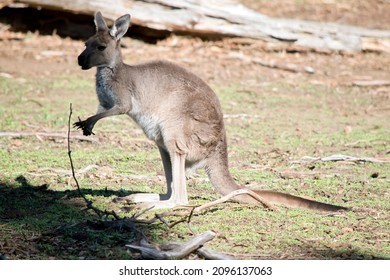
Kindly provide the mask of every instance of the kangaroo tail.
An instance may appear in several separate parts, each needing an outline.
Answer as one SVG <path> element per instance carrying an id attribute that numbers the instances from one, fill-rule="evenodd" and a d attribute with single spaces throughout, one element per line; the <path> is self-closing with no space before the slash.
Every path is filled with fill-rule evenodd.
<path id="1" fill-rule="evenodd" d="M 244 188 L 238 185 L 234 180 L 231 175 L 228 168 L 226 145 L 222 142 L 213 158 L 210 156 L 208 165 L 206 167 L 206 171 L 214 188 L 223 195 L 226 195 L 236 190 Z M 333 211 L 349 210 L 347 208 L 303 198 L 285 193 L 265 190 L 255 190 L 253 191 L 263 198 L 268 203 L 294 208 L 299 208 L 312 210 L 335 212 Z M 241 194 L 232 198 L 232 200 L 242 203 L 260 203 L 256 199 L 247 194 Z"/>
<path id="2" fill-rule="evenodd" d="M 263 198 L 268 202 L 278 205 L 282 205 L 287 207 L 304 209 L 322 211 L 327 211 L 331 212 L 338 211 L 349 210 L 348 208 L 331 204 L 324 203 L 304 198 L 292 195 L 285 193 L 278 192 L 265 190 L 254 190 L 254 192 Z"/>

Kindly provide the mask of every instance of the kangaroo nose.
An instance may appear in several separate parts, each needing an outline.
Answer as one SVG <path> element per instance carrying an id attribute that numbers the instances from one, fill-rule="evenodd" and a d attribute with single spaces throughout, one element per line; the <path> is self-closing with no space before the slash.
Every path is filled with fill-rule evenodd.
<path id="1" fill-rule="evenodd" d="M 79 66 L 83 66 L 84 61 L 85 59 L 83 55 L 79 55 L 78 58 L 78 64 Z"/>
<path id="2" fill-rule="evenodd" d="M 87 57 L 83 54 L 82 54 L 78 56 L 78 64 L 83 70 L 87 70 L 87 69 L 91 68 L 88 64 L 88 62 L 86 61 L 88 61 Z"/>

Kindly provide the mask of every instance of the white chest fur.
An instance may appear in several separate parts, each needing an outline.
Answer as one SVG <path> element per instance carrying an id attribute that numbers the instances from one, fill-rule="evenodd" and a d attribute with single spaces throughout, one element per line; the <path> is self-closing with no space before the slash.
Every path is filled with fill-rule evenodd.
<path id="1" fill-rule="evenodd" d="M 151 140 L 155 142 L 161 142 L 162 136 L 161 126 L 161 122 L 159 118 L 156 116 L 152 114 L 148 114 L 144 112 L 141 107 L 139 101 L 137 100 L 133 97 L 131 97 L 132 103 L 132 108 L 130 112 L 129 111 L 129 116 L 133 118 L 136 123 L 141 127 L 147 137 Z"/>

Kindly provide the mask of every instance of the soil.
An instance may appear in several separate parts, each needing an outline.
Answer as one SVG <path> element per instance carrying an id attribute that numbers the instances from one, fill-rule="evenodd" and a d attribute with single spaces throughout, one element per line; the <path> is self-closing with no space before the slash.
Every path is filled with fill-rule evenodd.
<path id="1" fill-rule="evenodd" d="M 251 8 L 259 12 L 273 17 L 301 19 L 308 20 L 326 22 L 334 22 L 340 24 L 345 24 L 380 29 L 390 29 L 390 19 L 389 15 L 390 9 L 390 1 L 382 0 L 356 0 L 352 1 L 348 0 L 328 0 L 324 1 L 316 0 L 278 0 L 274 1 L 260 0 L 242 0 L 241 2 Z"/>
<path id="2" fill-rule="evenodd" d="M 242 63 L 240 60 L 229 58 L 229 52 L 238 51 L 251 57 L 259 57 L 265 60 L 287 63 L 293 63 L 314 68 L 315 76 L 298 75 L 322 83 L 349 85 L 355 80 L 364 79 L 388 79 L 390 54 L 368 53 L 339 53 L 325 54 L 309 52 L 294 52 L 290 53 L 282 48 L 273 49 L 261 42 L 253 40 L 227 39 L 215 42 L 205 41 L 196 38 L 178 37 L 174 35 L 153 45 L 127 37 L 121 42 L 124 46 L 123 53 L 124 58 L 127 63 L 135 63 L 150 59 L 166 59 L 174 61 L 192 70 L 208 82 L 218 84 L 257 80 L 268 81 L 281 79 L 291 81 L 296 80 L 297 74 L 263 67 L 259 65 Z M 39 35 L 48 32 L 39 29 L 34 32 L 14 32 L 12 27 L 3 19 L 0 23 L 0 72 L 9 74 L 17 78 L 22 78 L 26 75 L 39 77 L 67 73 L 86 75 L 77 65 L 77 55 L 83 50 L 83 40 L 76 40 L 55 35 Z M 335 21 L 339 23 L 354 24 L 372 28 L 390 29 L 390 2 L 385 0 L 354 1 L 353 4 L 346 0 L 340 1 L 319 1 L 315 0 L 299 1 L 290 0 L 286 1 L 261 1 L 243 0 L 242 2 L 252 8 L 270 16 L 325 21 Z M 93 76 L 92 70 L 87 73 Z"/>
<path id="3" fill-rule="evenodd" d="M 388 78 L 389 71 L 390 55 L 374 53 L 327 54 L 309 53 L 261 52 L 262 43 L 253 41 L 244 45 L 234 39 L 217 42 L 206 42 L 196 39 L 171 36 L 169 39 L 159 42 L 156 46 L 126 38 L 122 41 L 124 45 L 123 54 L 126 63 L 136 63 L 151 59 L 158 59 L 162 58 L 173 61 L 187 67 L 210 83 L 220 84 L 229 83 L 236 83 L 240 81 L 273 81 L 281 79 L 292 82 L 298 77 L 305 79 L 309 78 L 319 83 L 335 85 L 350 85 L 356 80 L 379 80 Z M 93 75 L 93 70 L 85 73 L 80 70 L 76 60 L 77 56 L 83 49 L 83 42 L 57 36 L 41 36 L 37 34 L 21 35 L 25 38 L 18 40 L 6 40 L 0 41 L 1 46 L 0 53 L 0 72 L 9 74 L 16 78 L 21 78 L 25 76 L 42 77 L 64 74 Z M 315 75 L 310 76 L 272 69 L 253 64 L 244 64 L 241 60 L 229 58 L 229 53 L 238 51 L 250 57 L 259 57 L 265 60 L 283 63 L 294 63 L 299 65 L 313 67 Z"/>

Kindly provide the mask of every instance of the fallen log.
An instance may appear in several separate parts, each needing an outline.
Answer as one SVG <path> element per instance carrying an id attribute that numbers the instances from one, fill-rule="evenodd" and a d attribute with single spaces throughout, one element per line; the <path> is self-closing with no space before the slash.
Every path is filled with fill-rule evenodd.
<path id="1" fill-rule="evenodd" d="M 199 249 L 197 250 L 197 254 L 202 257 L 208 260 L 234 260 L 235 258 L 229 255 L 215 251 L 203 246 Z"/>
<path id="2" fill-rule="evenodd" d="M 143 258 L 147 259 L 166 260 L 182 259 L 184 258 L 201 247 L 207 242 L 213 239 L 217 235 L 211 231 L 207 231 L 196 236 L 192 239 L 184 243 L 178 244 L 177 243 L 172 246 L 166 246 L 167 250 L 161 250 L 157 248 L 154 248 L 148 244 L 142 244 L 142 246 L 134 245 L 125 245 L 129 248 L 135 250 L 140 251 Z"/>
<path id="3" fill-rule="evenodd" d="M 369 29 L 346 25 L 269 17 L 254 11 L 232 0 L 209 1 L 181 0 L 146 0 L 142 1 L 130 0 L 114 0 L 110 1 L 98 0 L 93 1 L 83 0 L 13 0 L 17 3 L 21 3 L 32 7 L 64 11 L 77 14 L 93 15 L 99 9 L 107 19 L 112 21 L 123 14 L 129 12 L 132 16 L 132 24 L 159 32 L 185 34 L 203 37 L 241 37 L 258 39 L 271 42 L 277 42 L 317 50 L 390 52 L 390 30 Z"/>

